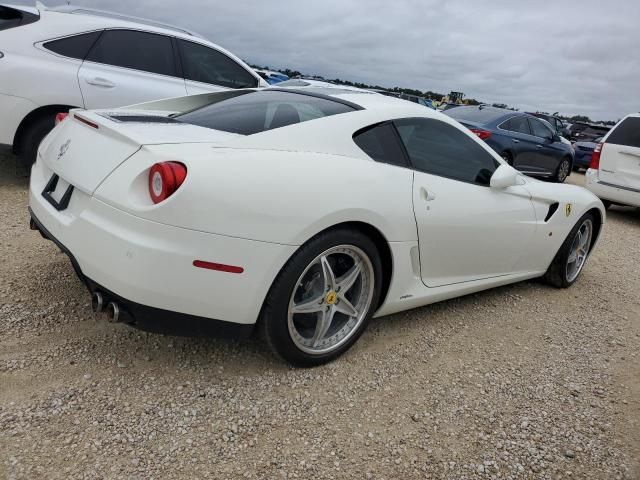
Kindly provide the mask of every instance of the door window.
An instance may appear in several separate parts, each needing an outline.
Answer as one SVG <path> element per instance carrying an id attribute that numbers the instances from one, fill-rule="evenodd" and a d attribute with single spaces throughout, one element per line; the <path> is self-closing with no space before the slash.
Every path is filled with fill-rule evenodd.
<path id="1" fill-rule="evenodd" d="M 460 181 L 482 185 L 489 185 L 491 176 L 499 164 L 478 142 L 455 127 L 439 120 L 433 119 L 419 118 L 394 121 L 413 167 L 424 172 Z"/>
<path id="2" fill-rule="evenodd" d="M 531 136 L 531 131 L 528 123 L 526 117 L 522 116 L 518 116 L 516 117 L 512 117 L 509 121 L 508 126 L 508 130 L 518 133 L 526 134 Z"/>
<path id="3" fill-rule="evenodd" d="M 608 143 L 640 148 L 640 117 L 628 117 L 612 131 L 606 141 Z"/>
<path id="4" fill-rule="evenodd" d="M 185 79 L 232 88 L 249 88 L 258 86 L 258 80 L 243 67 L 233 60 L 224 54 L 214 49 L 195 43 L 183 40 L 178 40 L 180 47 L 183 70 Z"/>
<path id="5" fill-rule="evenodd" d="M 42 45 L 47 49 L 62 56 L 83 60 L 91 48 L 102 32 L 100 31 L 96 31 L 64 38 L 47 42 Z"/>
<path id="6" fill-rule="evenodd" d="M 538 120 L 533 118 L 529 118 L 529 122 L 532 130 L 532 135 L 549 140 L 552 140 L 553 136 L 553 133 L 548 127 Z"/>
<path id="7" fill-rule="evenodd" d="M 170 37 L 162 35 L 130 30 L 109 30 L 104 32 L 87 57 L 88 61 L 120 67 L 130 68 L 163 75 L 176 76 L 176 70 L 172 44 Z"/>
<path id="8" fill-rule="evenodd" d="M 355 133 L 353 137 L 354 142 L 370 157 L 376 161 L 406 167 L 407 165 L 405 154 L 394 126 L 390 123 L 383 123 L 365 129 Z"/>

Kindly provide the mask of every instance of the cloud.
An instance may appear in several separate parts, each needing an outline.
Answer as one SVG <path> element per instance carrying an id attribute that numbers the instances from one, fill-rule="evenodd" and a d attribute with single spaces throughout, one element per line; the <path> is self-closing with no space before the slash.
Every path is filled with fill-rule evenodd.
<path id="1" fill-rule="evenodd" d="M 616 119 L 628 113 L 640 111 L 640 64 L 635 53 L 640 41 L 640 1 L 620 0 L 606 4 L 593 0 L 571 0 L 550 3 L 501 0 L 482 2 L 471 0 L 409 0 L 392 2 L 377 0 L 311 2 L 288 0 L 273 2 L 250 0 L 231 2 L 196 0 L 170 1 L 78 0 L 77 4 L 106 9 L 167 22 L 195 30 L 250 62 L 282 68 L 289 67 L 306 73 L 388 86 L 401 86 L 445 93 L 454 90 L 484 101 L 506 103 L 524 110 L 558 111 L 568 114 L 586 114 L 595 119 Z"/>

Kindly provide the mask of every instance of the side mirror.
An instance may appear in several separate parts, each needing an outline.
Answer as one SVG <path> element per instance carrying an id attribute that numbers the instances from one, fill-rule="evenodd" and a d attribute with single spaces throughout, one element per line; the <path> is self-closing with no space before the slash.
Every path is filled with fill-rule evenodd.
<path id="1" fill-rule="evenodd" d="M 560 135 L 556 133 L 557 134 L 554 134 L 552 138 L 552 142 L 558 142 L 562 141 L 560 139 Z"/>
<path id="2" fill-rule="evenodd" d="M 518 178 L 520 174 L 517 170 L 510 166 L 505 164 L 501 164 L 494 172 L 490 180 L 490 188 L 503 189 L 509 187 L 518 185 L 519 183 Z"/>

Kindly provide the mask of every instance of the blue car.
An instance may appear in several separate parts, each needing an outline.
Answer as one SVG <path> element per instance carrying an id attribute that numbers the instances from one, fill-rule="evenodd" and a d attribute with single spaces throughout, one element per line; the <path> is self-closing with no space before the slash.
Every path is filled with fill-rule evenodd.
<path id="1" fill-rule="evenodd" d="M 591 161 L 592 154 L 594 150 L 598 143 L 602 141 L 603 137 L 599 137 L 591 141 L 580 141 L 574 143 L 575 157 L 574 163 L 573 165 L 575 169 L 583 168 L 588 169 L 590 165 Z"/>
<path id="2" fill-rule="evenodd" d="M 561 183 L 570 175 L 574 160 L 574 151 L 569 142 L 560 138 L 548 122 L 525 113 L 481 105 L 482 106 L 461 106 L 443 112 L 464 125 L 490 146 L 510 164 L 527 175 L 549 179 Z"/>

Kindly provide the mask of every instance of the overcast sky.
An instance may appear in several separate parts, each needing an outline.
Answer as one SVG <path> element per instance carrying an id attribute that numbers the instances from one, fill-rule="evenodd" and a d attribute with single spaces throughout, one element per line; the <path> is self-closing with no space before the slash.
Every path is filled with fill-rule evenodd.
<path id="1" fill-rule="evenodd" d="M 555 1 L 473 0 L 329 0 L 315 1 L 293 0 L 238 0 L 234 1 L 196 0 L 76 0 L 74 4 L 116 11 L 167 22 L 194 30 L 251 63 L 298 70 L 302 72 L 391 87 L 398 86 L 446 93 L 455 90 L 482 101 L 506 103 L 519 109 L 589 115 L 594 120 L 608 119 L 615 120 L 628 113 L 640 111 L 640 0 L 559 0 Z M 49 5 L 64 3 L 44 0 Z"/>

